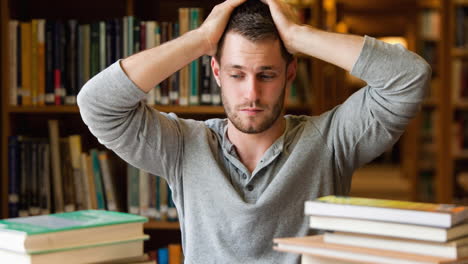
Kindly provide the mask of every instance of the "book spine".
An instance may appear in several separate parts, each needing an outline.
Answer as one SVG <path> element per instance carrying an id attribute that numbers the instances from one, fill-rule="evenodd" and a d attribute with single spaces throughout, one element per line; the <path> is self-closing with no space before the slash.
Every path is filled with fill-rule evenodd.
<path id="1" fill-rule="evenodd" d="M 17 42 L 18 38 L 17 36 L 18 20 L 10 20 L 9 25 L 9 54 L 11 54 L 10 58 L 9 71 L 10 80 L 9 87 L 10 85 L 9 92 L 9 104 L 13 106 L 18 105 L 18 93 L 17 88 L 18 90 L 17 83 L 18 85 L 17 76 L 17 57 L 18 59 L 17 52 L 17 47 L 18 43 Z"/>
<path id="2" fill-rule="evenodd" d="M 9 172 L 8 181 L 9 186 L 8 201 L 8 205 L 9 211 L 8 218 L 18 217 L 19 209 L 19 204 L 20 182 L 20 148 L 18 138 L 17 136 L 9 136 L 8 141 L 8 174 Z"/>
<path id="3" fill-rule="evenodd" d="M 38 85 L 37 103 L 40 107 L 45 105 L 45 87 L 46 83 L 45 76 L 45 71 L 46 67 L 45 62 L 45 25 L 46 21 L 43 19 L 38 19 L 38 26 L 37 33 L 38 31 L 37 53 L 38 73 L 37 71 L 38 77 L 37 75 Z"/>
<path id="4" fill-rule="evenodd" d="M 129 56 L 133 54 L 135 49 L 134 48 L 134 20 L 135 20 L 133 16 L 128 16 L 127 19 L 127 56 Z"/>
<path id="5" fill-rule="evenodd" d="M 22 105 L 22 88 L 23 84 L 22 77 L 23 76 L 22 71 L 23 60 L 22 57 L 23 56 L 22 51 L 22 27 L 20 22 L 18 22 L 17 31 L 17 39 L 16 44 L 17 42 L 16 54 L 17 60 L 16 58 L 17 64 L 16 70 L 17 74 L 17 78 L 16 76 L 17 83 L 16 87 L 17 101 L 17 105 Z"/>
<path id="6" fill-rule="evenodd" d="M 211 74 L 210 57 L 206 55 L 203 55 L 201 59 L 201 74 L 200 83 L 201 91 L 200 98 L 201 104 L 205 105 L 209 105 L 212 104 L 212 97 L 211 90 L 210 86 L 211 82 L 210 78 Z"/>
<path id="7" fill-rule="evenodd" d="M 29 183 L 30 189 L 29 187 L 30 203 L 28 208 L 29 212 L 29 215 L 40 215 L 39 198 L 39 149 L 37 140 L 31 140 L 30 145 L 30 166 L 31 170 L 30 171 Z"/>
<path id="8" fill-rule="evenodd" d="M 49 132 L 49 137 L 51 152 L 51 161 L 52 167 L 53 185 L 54 209 L 55 213 L 64 211 L 63 196 L 62 177 L 61 172 L 61 158 L 59 140 L 59 135 L 58 120 L 48 120 Z"/>
<path id="9" fill-rule="evenodd" d="M 200 76 L 199 78 L 200 66 L 199 59 L 196 59 L 190 63 L 190 85 L 189 104 L 192 105 L 198 105 L 199 103 L 199 88 Z M 200 19 L 199 17 L 200 13 L 200 9 L 196 8 L 191 8 L 189 9 L 190 15 L 190 30 L 193 30 L 199 27 L 200 23 Z"/>
<path id="10" fill-rule="evenodd" d="M 81 180 L 83 184 L 83 193 L 84 203 L 83 208 L 86 210 L 93 209 L 92 196 L 91 194 L 94 194 L 94 192 L 91 192 L 90 187 L 89 174 L 88 176 L 89 171 L 87 159 L 88 159 L 88 155 L 83 152 L 80 154 L 80 158 L 81 166 L 80 165 L 81 171 L 80 175 L 82 178 Z"/>
<path id="11" fill-rule="evenodd" d="M 179 81 L 180 77 L 179 78 L 180 71 L 178 71 L 171 75 L 170 80 L 170 84 L 169 96 L 170 104 L 174 105 L 178 105 L 179 103 L 180 91 L 179 93 L 180 87 Z M 172 28 L 172 39 L 175 39 L 179 37 L 179 32 L 180 32 L 178 23 L 173 23 Z"/>
<path id="12" fill-rule="evenodd" d="M 64 93 L 63 91 L 63 87 L 62 68 L 63 70 L 62 61 L 62 51 L 61 53 L 62 46 L 61 39 L 61 35 L 63 35 L 63 25 L 61 21 L 56 21 L 54 25 L 54 43 L 53 48 L 54 56 L 53 54 L 54 62 L 54 91 L 55 105 L 59 105 L 63 104 L 62 99 Z"/>
<path id="13" fill-rule="evenodd" d="M 169 103 L 169 98 L 170 82 L 169 78 L 167 78 L 162 81 L 160 85 L 161 87 L 161 99 L 160 103 L 163 105 L 168 105 Z M 161 43 L 164 43 L 170 40 L 169 33 L 170 35 L 170 23 L 168 22 L 162 22 L 161 25 Z"/>
<path id="14" fill-rule="evenodd" d="M 50 147 L 49 142 L 45 141 L 40 144 L 40 155 L 41 159 L 40 163 L 41 165 L 40 184 L 39 203 L 41 214 L 46 214 L 46 215 L 51 213 L 51 182 L 50 177 L 51 173 L 50 166 Z"/>
<path id="15" fill-rule="evenodd" d="M 104 70 L 106 67 L 106 52 L 107 54 L 106 47 L 106 22 L 104 21 L 100 21 L 99 24 L 99 72 Z"/>
<path id="16" fill-rule="evenodd" d="M 23 136 L 20 140 L 20 168 L 21 166 L 20 175 L 20 192 L 19 209 L 18 216 L 21 217 L 28 216 L 29 214 L 28 208 L 29 204 L 29 185 L 28 187 L 29 182 L 28 178 L 30 170 L 29 162 L 30 158 L 30 152 L 29 143 Z"/>
<path id="17" fill-rule="evenodd" d="M 110 20 L 106 21 L 106 28 L 105 26 L 106 32 L 105 39 L 105 43 L 106 57 L 105 55 L 106 61 L 105 63 L 106 67 L 107 67 L 111 65 L 113 61 L 114 51 L 115 53 L 115 47 L 113 46 L 115 42 L 114 40 L 115 36 L 114 30 L 115 28 L 114 24 L 114 20 Z"/>
<path id="18" fill-rule="evenodd" d="M 45 86 L 45 96 L 44 100 L 46 105 L 55 105 L 55 97 L 54 74 L 54 35 L 55 25 L 54 21 L 48 20 L 47 19 L 45 27 Z"/>
<path id="19" fill-rule="evenodd" d="M 180 70 L 179 79 L 179 86 L 180 84 L 179 93 L 180 93 L 179 100 L 179 104 L 183 106 L 184 106 L 188 105 L 189 99 L 189 65 L 187 65 Z M 178 12 L 179 14 L 179 34 L 180 36 L 188 32 L 189 30 L 189 9 L 187 8 L 179 8 Z"/>
<path id="20" fill-rule="evenodd" d="M 128 180 L 127 187 L 127 193 L 128 209 L 129 213 L 134 214 L 139 214 L 139 170 L 131 165 L 127 163 L 127 182 Z"/>
<path id="21" fill-rule="evenodd" d="M 98 151 L 97 149 L 91 149 L 90 154 L 92 161 L 93 170 L 95 186 L 97 204 L 97 208 L 101 210 L 105 210 L 106 208 L 106 204 L 102 177 L 101 170 L 99 162 Z"/>
<path id="22" fill-rule="evenodd" d="M 76 210 L 75 188 L 74 187 L 73 171 L 71 163 L 70 145 L 68 137 L 64 137 L 59 140 L 60 144 L 61 156 L 62 160 L 61 161 L 61 167 L 63 190 L 64 204 L 64 208 L 65 212 L 71 212 Z"/>
<path id="23" fill-rule="evenodd" d="M 94 76 L 98 73 L 99 73 L 99 60 L 100 56 L 99 41 L 100 41 L 99 36 L 99 23 L 96 22 L 91 24 L 90 33 L 90 78 Z"/>
<path id="24" fill-rule="evenodd" d="M 36 106 L 38 103 L 38 48 L 38 20 L 34 18 L 31 22 L 31 99 L 32 105 Z"/>
<path id="25" fill-rule="evenodd" d="M 113 56 L 112 63 L 115 62 L 121 58 L 123 58 L 123 53 L 122 55 L 123 48 L 122 46 L 123 42 L 123 38 L 122 34 L 123 32 L 122 25 L 123 19 L 117 18 L 114 21 L 114 46 L 113 44 L 114 49 L 114 53 L 115 55 Z"/>
<path id="26" fill-rule="evenodd" d="M 76 97 L 78 93 L 77 80 L 77 48 L 77 29 L 78 25 L 76 20 L 67 20 L 66 45 L 66 56 L 65 61 L 67 66 L 66 77 L 66 90 L 65 105 L 76 105 Z"/>
<path id="27" fill-rule="evenodd" d="M 139 172 L 139 178 L 140 182 L 139 187 L 139 214 L 143 216 L 149 216 L 149 199 L 150 195 L 148 186 L 149 186 L 149 173 L 140 169 Z"/>
<path id="28" fill-rule="evenodd" d="M 74 187 L 75 199 L 75 203 L 77 210 L 81 210 L 86 208 L 85 202 L 84 189 L 84 184 L 82 180 L 83 178 L 81 174 L 82 173 L 81 166 L 81 152 L 82 154 L 81 135 L 72 135 L 68 137 L 68 139 L 72 174 L 73 178 L 72 177 L 72 182 Z"/>
<path id="29" fill-rule="evenodd" d="M 91 71 L 90 67 L 91 59 L 91 26 L 90 24 L 86 24 L 84 25 L 83 26 L 83 83 L 79 86 L 82 87 L 91 77 Z"/>
<path id="30" fill-rule="evenodd" d="M 119 209 L 117 201 L 117 197 L 115 191 L 115 186 L 111 171 L 109 162 L 108 153 L 105 151 L 101 151 L 98 156 L 100 163 L 104 184 L 105 193 L 107 205 L 107 209 L 111 211 L 119 211 Z"/>
<path id="31" fill-rule="evenodd" d="M 96 189 L 94 177 L 93 164 L 91 156 L 88 154 L 86 154 L 87 169 L 86 173 L 87 172 L 89 188 L 90 195 L 91 209 L 98 209 L 98 205 L 96 193 Z"/>
<path id="32" fill-rule="evenodd" d="M 31 82 L 32 58 L 31 54 L 32 50 L 32 41 L 31 22 L 21 22 L 21 51 L 22 57 L 21 55 L 22 62 L 21 64 L 22 68 L 21 72 L 22 76 L 22 91 L 21 89 L 22 105 L 24 106 L 28 106 L 32 105 L 32 86 Z"/>

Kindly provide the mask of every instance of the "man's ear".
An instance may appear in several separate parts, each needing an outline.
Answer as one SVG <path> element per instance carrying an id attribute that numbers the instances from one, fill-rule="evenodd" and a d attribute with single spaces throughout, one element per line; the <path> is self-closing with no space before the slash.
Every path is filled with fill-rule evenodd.
<path id="1" fill-rule="evenodd" d="M 286 78 L 287 86 L 291 86 L 296 76 L 297 70 L 297 59 L 298 58 L 294 57 L 293 61 L 288 64 L 290 65 L 287 65 L 287 73 Z"/>
<path id="2" fill-rule="evenodd" d="M 219 87 L 221 87 L 220 82 L 220 66 L 218 62 L 214 56 L 213 56 L 211 60 L 211 66 L 213 74 L 217 83 Z"/>

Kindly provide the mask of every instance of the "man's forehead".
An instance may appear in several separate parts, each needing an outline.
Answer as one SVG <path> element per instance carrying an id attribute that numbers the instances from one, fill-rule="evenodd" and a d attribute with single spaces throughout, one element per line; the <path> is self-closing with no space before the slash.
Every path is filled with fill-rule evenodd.
<path id="1" fill-rule="evenodd" d="M 265 71 L 271 70 L 275 71 L 276 70 L 280 70 L 281 68 L 281 67 L 274 65 L 261 65 L 257 67 L 256 66 L 256 70 L 260 70 Z M 240 64 L 226 63 L 228 64 L 224 65 L 226 68 L 231 69 L 235 69 L 244 70 L 248 68 L 247 66 L 239 65 Z"/>

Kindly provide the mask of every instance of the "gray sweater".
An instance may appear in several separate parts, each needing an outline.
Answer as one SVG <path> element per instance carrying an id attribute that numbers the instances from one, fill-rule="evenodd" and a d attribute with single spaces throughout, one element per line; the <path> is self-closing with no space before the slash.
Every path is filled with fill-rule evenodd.
<path id="1" fill-rule="evenodd" d="M 146 95 L 126 76 L 118 61 L 87 82 L 78 95 L 78 103 L 83 120 L 99 141 L 129 163 L 150 173 L 165 178 L 172 190 L 173 198 L 179 214 L 185 263 L 297 263 L 300 255 L 277 252 L 272 249 L 274 237 L 306 236 L 309 232 L 308 219 L 304 215 L 304 202 L 325 195 L 346 195 L 349 191 L 353 171 L 378 156 L 398 140 L 410 120 L 419 110 L 431 73 L 429 65 L 417 55 L 398 45 L 390 45 L 366 36 L 363 49 L 351 73 L 369 84 L 355 93 L 341 105 L 319 116 L 286 116 L 287 123 L 285 132 L 264 154 L 263 158 L 252 173 L 241 163 L 232 144 L 226 136 L 226 119 L 199 121 L 178 118 L 175 114 L 161 113 L 143 103 Z"/>

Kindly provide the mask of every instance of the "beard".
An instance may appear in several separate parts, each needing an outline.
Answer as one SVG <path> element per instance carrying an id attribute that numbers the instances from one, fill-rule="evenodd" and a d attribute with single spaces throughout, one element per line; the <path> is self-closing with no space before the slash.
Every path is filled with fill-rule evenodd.
<path id="1" fill-rule="evenodd" d="M 282 92 L 279 97 L 272 105 L 268 105 L 262 104 L 259 100 L 248 102 L 243 103 L 239 105 L 232 106 L 227 99 L 221 89 L 221 94 L 223 106 L 225 110 L 227 117 L 234 126 L 237 129 L 243 133 L 252 134 L 262 133 L 272 127 L 275 122 L 277 121 L 281 114 L 284 104 L 285 92 L 286 83 L 283 88 Z M 239 114 L 239 110 L 247 107 L 260 107 L 263 111 L 261 116 L 247 117 L 243 119 Z M 257 122 L 249 122 L 252 121 L 256 121 L 253 119 L 262 119 Z"/>

